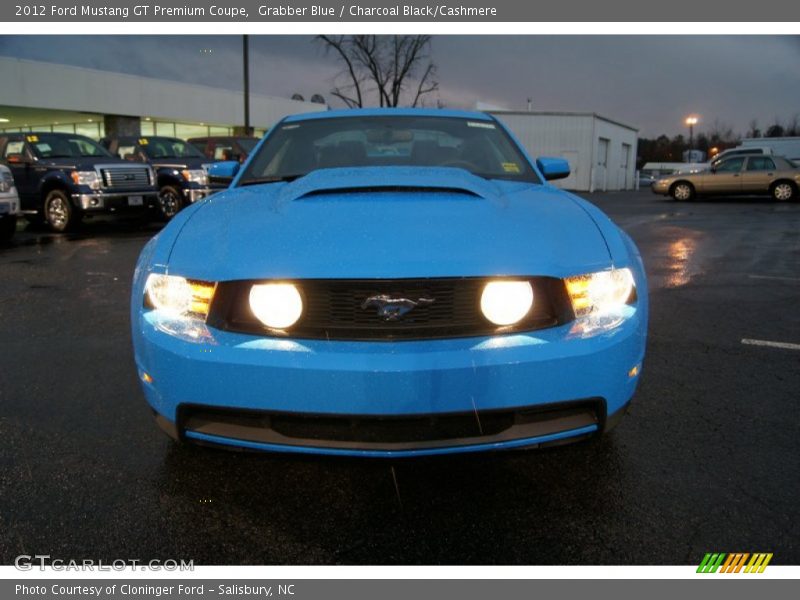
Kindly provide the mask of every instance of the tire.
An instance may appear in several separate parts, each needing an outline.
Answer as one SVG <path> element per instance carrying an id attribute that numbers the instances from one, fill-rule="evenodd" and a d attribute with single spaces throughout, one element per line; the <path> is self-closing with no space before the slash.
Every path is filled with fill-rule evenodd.
<path id="1" fill-rule="evenodd" d="M 44 203 L 44 217 L 51 230 L 58 233 L 70 231 L 76 229 L 82 218 L 82 213 L 74 207 L 66 193 L 60 190 L 53 190 L 47 194 Z"/>
<path id="2" fill-rule="evenodd" d="M 159 206 L 162 217 L 168 221 L 174 217 L 184 206 L 184 202 L 183 195 L 180 190 L 172 186 L 167 185 L 162 187 L 159 192 Z"/>
<path id="3" fill-rule="evenodd" d="M 786 201 L 798 201 L 798 192 L 794 184 L 789 181 L 778 181 L 772 185 L 770 192 L 774 200 L 783 202 Z"/>
<path id="4" fill-rule="evenodd" d="M 670 190 L 670 196 L 676 201 L 690 201 L 694 199 L 695 195 L 694 187 L 689 182 L 681 181 L 674 184 Z"/>
<path id="5" fill-rule="evenodd" d="M 16 230 L 17 217 L 15 215 L 0 217 L 0 243 L 6 243 L 12 238 Z"/>

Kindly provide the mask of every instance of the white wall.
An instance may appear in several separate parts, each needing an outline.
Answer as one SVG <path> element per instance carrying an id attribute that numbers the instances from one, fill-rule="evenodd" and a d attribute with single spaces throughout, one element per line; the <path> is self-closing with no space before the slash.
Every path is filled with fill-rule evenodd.
<path id="1" fill-rule="evenodd" d="M 0 57 L 0 105 L 34 108 L 82 111 L 116 115 L 147 116 L 162 119 L 232 125 L 243 123 L 243 92 L 224 89 L 56 64 Z M 251 122 L 254 127 L 268 127 L 289 114 L 326 110 L 323 105 L 275 97 L 251 94 L 250 102 Z"/>
<path id="2" fill-rule="evenodd" d="M 507 125 L 534 160 L 541 155 L 565 158 L 570 163 L 571 173 L 568 178 L 552 182 L 559 187 L 580 191 L 634 189 L 637 131 L 590 114 L 566 113 L 520 113 L 492 111 L 495 116 Z M 601 138 L 608 140 L 608 157 L 604 175 L 600 159 Z M 623 143 L 630 145 L 627 169 L 623 169 Z"/>

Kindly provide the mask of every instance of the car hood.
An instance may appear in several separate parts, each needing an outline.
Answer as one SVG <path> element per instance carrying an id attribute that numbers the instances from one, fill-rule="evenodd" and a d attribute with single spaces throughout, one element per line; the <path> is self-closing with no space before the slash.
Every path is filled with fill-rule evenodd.
<path id="1" fill-rule="evenodd" d="M 202 169 L 204 165 L 214 162 L 213 160 L 208 159 L 205 157 L 184 157 L 182 158 L 166 158 L 152 159 L 149 161 L 152 166 L 156 168 L 190 169 Z"/>
<path id="2" fill-rule="evenodd" d="M 276 183 L 235 188 L 212 196 L 184 222 L 169 255 L 169 272 L 214 281 L 256 278 L 387 278 L 506 275 L 567 275 L 605 268 L 610 264 L 609 250 L 594 220 L 575 198 L 549 185 L 482 179 L 462 170 L 449 168 L 362 168 L 318 170 L 291 183 Z"/>
<path id="3" fill-rule="evenodd" d="M 137 166 L 136 163 L 132 163 L 118 158 L 101 156 L 101 157 L 60 158 L 48 159 L 40 159 L 36 162 L 37 166 L 59 169 L 92 170 L 101 165 L 128 166 Z"/>

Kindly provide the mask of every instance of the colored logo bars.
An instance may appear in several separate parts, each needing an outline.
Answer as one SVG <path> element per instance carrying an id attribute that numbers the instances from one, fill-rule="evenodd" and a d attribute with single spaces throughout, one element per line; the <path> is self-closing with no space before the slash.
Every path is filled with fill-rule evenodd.
<path id="1" fill-rule="evenodd" d="M 706 553 L 703 559 L 697 569 L 696 573 L 716 573 L 719 568 L 719 573 L 763 573 L 773 556 L 773 553 L 756 553 L 752 554 L 746 553 Z"/>

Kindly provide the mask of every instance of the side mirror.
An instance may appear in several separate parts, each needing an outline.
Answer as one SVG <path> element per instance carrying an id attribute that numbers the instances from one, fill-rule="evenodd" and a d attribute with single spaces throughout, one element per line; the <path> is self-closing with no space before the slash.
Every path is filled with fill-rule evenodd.
<path id="1" fill-rule="evenodd" d="M 240 163 L 236 161 L 224 161 L 222 162 L 212 163 L 208 169 L 208 175 L 211 182 L 222 183 L 230 183 L 239 171 L 240 167 Z"/>
<path id="2" fill-rule="evenodd" d="M 541 157 L 536 160 L 537 167 L 547 181 L 561 179 L 568 177 L 570 173 L 570 167 L 568 162 L 564 159 L 560 158 Z"/>
<path id="3" fill-rule="evenodd" d="M 31 160 L 24 154 L 18 153 L 11 153 L 6 156 L 7 162 L 13 164 L 30 164 Z"/>

